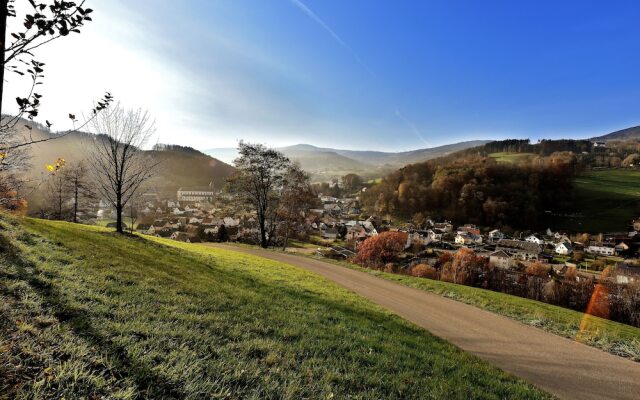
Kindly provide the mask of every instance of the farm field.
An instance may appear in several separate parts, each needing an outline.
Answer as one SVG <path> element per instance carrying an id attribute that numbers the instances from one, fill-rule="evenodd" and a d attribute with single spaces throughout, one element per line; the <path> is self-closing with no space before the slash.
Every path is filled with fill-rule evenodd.
<path id="1" fill-rule="evenodd" d="M 575 204 L 575 209 L 579 216 L 558 218 L 556 229 L 564 229 L 579 232 L 586 232 L 595 233 L 611 231 L 623 232 L 627 231 L 633 219 L 640 216 L 640 171 L 627 169 L 604 169 L 583 173 L 574 180 L 576 197 Z"/>
<path id="2" fill-rule="evenodd" d="M 0 264 L 0 370 L 0 398 L 338 398 L 549 398 L 546 394 L 439 339 L 362 298 L 314 274 L 265 259 L 202 246 L 159 240 L 119 236 L 101 228 L 30 219 L 18 220 L 0 216 Z"/>
<path id="3" fill-rule="evenodd" d="M 489 157 L 496 159 L 497 162 L 504 163 L 513 163 L 524 160 L 535 154 L 531 153 L 506 152 L 498 152 L 489 154 Z"/>

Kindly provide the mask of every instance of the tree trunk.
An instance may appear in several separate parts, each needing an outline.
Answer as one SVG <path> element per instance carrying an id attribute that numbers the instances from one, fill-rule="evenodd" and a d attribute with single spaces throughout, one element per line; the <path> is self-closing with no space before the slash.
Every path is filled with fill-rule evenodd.
<path id="1" fill-rule="evenodd" d="M 259 218 L 259 222 L 261 239 L 261 247 L 263 248 L 267 248 L 268 244 L 266 234 L 265 220 L 264 216 L 260 216 Z"/>
<path id="2" fill-rule="evenodd" d="M 2 100 L 3 96 L 4 76 L 5 65 L 6 31 L 6 23 L 8 11 L 8 0 L 0 0 L 0 51 L 1 49 L 0 58 L 0 120 L 2 113 Z"/>
<path id="3" fill-rule="evenodd" d="M 123 223 L 122 218 L 123 208 L 121 204 L 117 204 L 116 207 L 116 229 L 118 233 L 124 233 L 123 227 Z"/>
<path id="4" fill-rule="evenodd" d="M 122 216 L 123 214 L 122 195 L 120 191 L 118 191 L 116 198 L 116 229 L 118 233 L 124 233 Z"/>
<path id="5" fill-rule="evenodd" d="M 77 223 L 78 202 L 78 185 L 77 178 L 75 182 L 74 201 L 73 221 L 73 223 Z"/>

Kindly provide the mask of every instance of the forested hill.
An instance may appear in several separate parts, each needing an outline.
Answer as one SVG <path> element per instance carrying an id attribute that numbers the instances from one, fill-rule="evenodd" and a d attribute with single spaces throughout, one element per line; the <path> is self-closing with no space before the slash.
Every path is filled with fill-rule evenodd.
<path id="1" fill-rule="evenodd" d="M 388 214 L 407 219 L 428 217 L 450 219 L 457 223 L 472 223 L 484 226 L 506 226 L 514 228 L 534 228 L 543 223 L 542 217 L 551 213 L 571 211 L 574 199 L 573 178 L 582 170 L 598 166 L 619 166 L 637 156 L 638 143 L 621 143 L 616 147 L 606 148 L 596 147 L 588 140 L 546 140 L 533 144 L 526 140 L 506 140 L 493 142 L 436 159 L 408 165 L 388 175 L 380 182 L 369 188 L 362 196 L 363 203 L 370 212 L 383 215 Z"/>
<path id="2" fill-rule="evenodd" d="M 637 127 L 632 127 L 613 132 L 606 135 L 601 136 L 592 138 L 592 140 L 601 141 L 626 140 L 636 140 L 640 139 L 640 126 L 635 126 Z"/>
<path id="3" fill-rule="evenodd" d="M 538 166 L 501 163 L 490 157 L 478 157 L 471 156 L 447 162 L 435 160 L 407 166 L 391 174 L 365 192 L 361 200 L 368 210 L 382 215 L 389 214 L 401 217 L 418 219 L 426 217 L 449 219 L 457 223 L 472 223 L 484 226 L 508 226 L 516 228 L 529 228 L 536 225 L 542 212 L 550 209 L 557 210 L 570 208 L 572 198 L 572 180 L 574 173 L 571 157 L 561 158 L 550 157 L 542 158 Z"/>

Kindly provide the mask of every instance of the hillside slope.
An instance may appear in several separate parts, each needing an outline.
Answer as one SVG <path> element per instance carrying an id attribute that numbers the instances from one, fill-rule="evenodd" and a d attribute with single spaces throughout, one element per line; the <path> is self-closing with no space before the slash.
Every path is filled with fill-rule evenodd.
<path id="1" fill-rule="evenodd" d="M 307 144 L 301 144 L 276 148 L 291 159 L 299 163 L 303 169 L 310 173 L 314 181 L 322 181 L 337 178 L 348 173 L 357 173 L 368 179 L 377 178 L 405 165 L 448 155 L 458 151 L 480 146 L 489 142 L 485 140 L 475 140 L 428 148 L 402 152 L 389 152 L 339 149 L 318 147 Z M 208 154 L 229 161 L 237 156 L 235 149 L 226 148 L 204 150 Z"/>
<path id="2" fill-rule="evenodd" d="M 636 140 L 640 139 L 640 126 L 635 126 L 637 127 L 632 127 L 613 132 L 608 134 L 592 138 L 590 140 L 599 141 L 624 140 Z"/>
<path id="3" fill-rule="evenodd" d="M 220 188 L 227 177 L 233 173 L 233 167 L 201 152 L 192 149 L 173 146 L 167 150 L 159 151 L 146 151 L 154 160 L 161 162 L 156 175 L 149 185 L 168 195 L 174 195 L 178 187 L 185 186 L 206 186 L 213 182 L 215 188 Z M 88 155 L 95 146 L 96 136 L 82 132 L 75 132 L 66 136 L 29 146 L 29 153 L 31 157 L 31 166 L 27 173 L 31 179 L 38 181 L 46 172 L 45 166 L 52 163 L 58 158 L 64 158 L 68 163 L 72 163 L 87 159 Z M 32 139 L 37 140 L 55 137 L 55 134 L 34 126 L 32 132 Z M 34 195 L 38 195 L 37 190 Z"/>
<path id="4" fill-rule="evenodd" d="M 185 244 L 176 244 L 180 249 L 138 238 L 122 237 L 98 228 L 34 220 L 17 221 L 2 216 L 0 270 L 0 347 L 6 350 L 0 353 L 0 397 L 61 398 L 95 397 L 124 398 L 428 398 L 545 398 L 549 396 L 465 353 L 359 297 L 311 273 L 260 258 Z"/>

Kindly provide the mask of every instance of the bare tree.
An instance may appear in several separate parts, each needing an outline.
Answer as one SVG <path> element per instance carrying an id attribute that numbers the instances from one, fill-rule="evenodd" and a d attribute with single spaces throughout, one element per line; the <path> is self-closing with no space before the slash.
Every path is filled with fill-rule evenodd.
<path id="1" fill-rule="evenodd" d="M 68 195 L 66 183 L 63 174 L 56 174 L 49 179 L 47 183 L 46 203 L 51 211 L 50 216 L 54 219 L 62 220 L 66 219 L 68 203 L 70 199 Z"/>
<path id="2" fill-rule="evenodd" d="M 78 214 L 86 202 L 94 200 L 96 196 L 93 183 L 90 180 L 90 170 L 84 161 L 80 161 L 64 169 L 63 172 L 66 187 L 71 196 L 72 201 L 71 218 L 74 223 L 77 223 L 78 219 Z"/>
<path id="3" fill-rule="evenodd" d="M 283 175 L 291 163 L 288 158 L 276 150 L 267 148 L 263 145 L 240 142 L 238 148 L 240 156 L 233 161 L 238 171 L 228 180 L 228 189 L 242 201 L 251 206 L 256 211 L 260 233 L 260 243 L 263 248 L 267 248 L 272 240 L 276 219 L 277 203 L 284 183 Z"/>
<path id="4" fill-rule="evenodd" d="M 92 121 L 92 128 L 96 134 L 94 150 L 90 156 L 97 183 L 98 193 L 116 209 L 116 228 L 119 233 L 124 233 L 123 224 L 123 210 L 141 186 L 152 177 L 159 163 L 154 161 L 140 149 L 149 141 L 155 130 L 154 125 L 147 111 L 125 109 L 118 104 L 108 107 Z"/>

